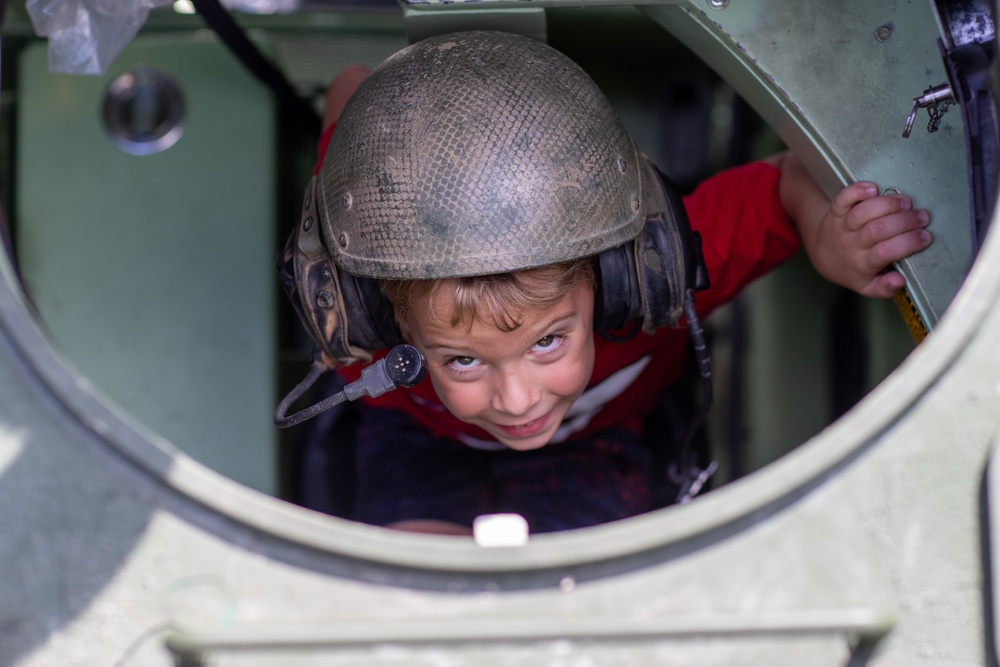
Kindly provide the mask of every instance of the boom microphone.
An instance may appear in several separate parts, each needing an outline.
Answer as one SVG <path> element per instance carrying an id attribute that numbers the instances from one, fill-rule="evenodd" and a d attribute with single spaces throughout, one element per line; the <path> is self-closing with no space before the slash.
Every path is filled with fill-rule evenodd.
<path id="1" fill-rule="evenodd" d="M 345 401 L 353 401 L 363 396 L 376 397 L 399 387 L 412 387 L 419 383 L 426 374 L 425 360 L 416 348 L 404 344 L 393 347 L 385 357 L 363 369 L 359 379 L 346 385 L 343 390 L 291 416 L 285 416 L 290 406 L 313 385 L 318 377 L 326 369 L 315 364 L 306 377 L 285 397 L 276 410 L 274 422 L 277 427 L 284 428 L 291 427 L 311 418 Z"/>

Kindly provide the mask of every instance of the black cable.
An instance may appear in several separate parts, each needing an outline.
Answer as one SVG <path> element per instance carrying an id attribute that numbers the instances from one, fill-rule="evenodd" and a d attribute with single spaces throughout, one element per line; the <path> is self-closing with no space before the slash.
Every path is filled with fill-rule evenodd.
<path id="1" fill-rule="evenodd" d="M 272 90 L 281 108 L 291 115 L 297 126 L 318 139 L 321 129 L 321 118 L 314 108 L 296 92 L 282 71 L 262 54 L 231 15 L 218 0 L 192 0 L 194 7 L 205 22 L 255 76 Z"/>
<path id="2" fill-rule="evenodd" d="M 692 442 L 707 416 L 713 402 L 713 394 L 711 364 L 704 333 L 695 308 L 693 290 L 688 290 L 685 294 L 683 308 L 691 337 L 702 386 L 702 400 L 698 411 L 690 423 L 678 450 L 679 454 L 676 462 L 668 468 L 667 477 L 678 489 L 675 502 L 681 504 L 688 502 L 694 497 L 717 468 L 717 462 L 713 461 L 704 469 L 699 466 L 696 453 L 692 447 Z"/>
<path id="3" fill-rule="evenodd" d="M 356 400 L 363 396 L 376 397 L 400 387 L 413 387 L 421 381 L 426 374 L 426 362 L 417 349 L 407 344 L 401 344 L 392 348 L 385 357 L 362 369 L 361 378 L 347 385 L 340 391 L 290 416 L 286 416 L 292 404 L 300 398 L 317 380 L 327 370 L 318 358 L 314 361 L 307 376 L 281 401 L 275 413 L 274 424 L 280 428 L 287 428 L 312 418 L 343 402 Z"/>
<path id="4" fill-rule="evenodd" d="M 711 364 L 704 333 L 694 305 L 693 293 L 689 290 L 686 294 L 683 307 L 691 337 L 699 372 L 702 382 L 702 403 L 685 436 L 680 449 L 682 458 L 688 457 L 690 453 L 690 445 L 696 433 L 704 421 L 711 407 L 713 400 L 713 390 Z"/>

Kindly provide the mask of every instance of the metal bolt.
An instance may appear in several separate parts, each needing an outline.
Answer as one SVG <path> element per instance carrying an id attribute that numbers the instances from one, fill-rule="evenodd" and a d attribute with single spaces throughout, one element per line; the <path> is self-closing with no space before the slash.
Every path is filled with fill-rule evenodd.
<path id="1" fill-rule="evenodd" d="M 334 299 L 332 294 L 326 291 L 321 291 L 317 296 L 316 302 L 318 306 L 322 308 L 327 309 L 331 308 L 334 304 Z"/>
<path id="2" fill-rule="evenodd" d="M 876 29 L 874 33 L 876 40 L 883 43 L 889 40 L 892 35 L 893 29 L 891 24 L 884 24 Z"/>

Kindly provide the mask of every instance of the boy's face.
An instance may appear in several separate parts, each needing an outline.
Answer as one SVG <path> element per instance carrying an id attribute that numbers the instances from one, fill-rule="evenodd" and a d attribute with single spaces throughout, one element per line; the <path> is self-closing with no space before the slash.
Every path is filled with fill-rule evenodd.
<path id="1" fill-rule="evenodd" d="M 469 327 L 466 322 L 451 328 L 452 297 L 439 294 L 432 300 L 433 318 L 429 312 L 413 312 L 408 323 L 408 340 L 427 358 L 429 375 L 439 397 L 452 414 L 463 421 L 478 426 L 512 449 L 527 450 L 539 448 L 548 443 L 570 407 L 586 388 L 594 366 L 593 313 L 593 286 L 587 281 L 580 279 L 560 302 L 550 309 L 527 314 L 520 328 L 507 333 L 477 320 Z"/>

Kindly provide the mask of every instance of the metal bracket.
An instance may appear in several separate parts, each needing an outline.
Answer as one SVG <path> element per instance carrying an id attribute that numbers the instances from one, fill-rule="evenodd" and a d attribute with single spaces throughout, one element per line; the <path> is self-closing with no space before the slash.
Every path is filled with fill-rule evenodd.
<path id="1" fill-rule="evenodd" d="M 913 99 L 914 105 L 908 117 L 902 134 L 903 138 L 908 138 L 919 110 L 927 108 L 929 117 L 927 128 L 928 133 L 933 133 L 937 131 L 941 118 L 951 104 L 957 103 L 951 87 L 947 82 L 927 88 L 922 95 Z"/>

